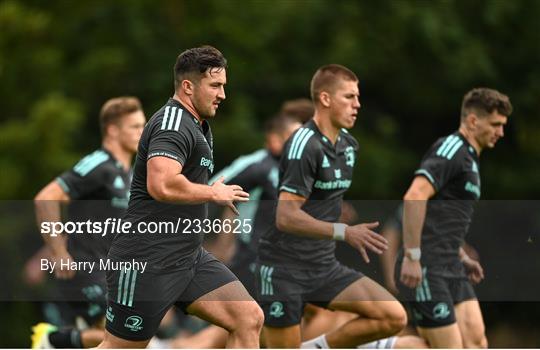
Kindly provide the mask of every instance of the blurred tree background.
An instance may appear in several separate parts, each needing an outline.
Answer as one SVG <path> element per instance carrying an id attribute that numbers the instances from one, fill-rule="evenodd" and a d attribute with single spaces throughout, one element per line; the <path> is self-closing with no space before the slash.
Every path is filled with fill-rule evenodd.
<path id="1" fill-rule="evenodd" d="M 338 63 L 348 66 L 359 75 L 362 107 L 353 133 L 361 144 L 355 179 L 348 197 L 356 199 L 397 199 L 401 198 L 422 155 L 436 138 L 453 132 L 458 126 L 461 99 L 465 92 L 476 86 L 493 87 L 509 95 L 515 108 L 504 137 L 495 150 L 483 153 L 481 164 L 483 178 L 482 195 L 484 199 L 535 199 L 540 193 L 540 64 L 540 0 L 457 0 L 449 1 L 401 0 L 365 1 L 281 0 L 267 1 L 213 0 L 181 1 L 103 0 L 81 1 L 1 0 L 0 9 L 0 198 L 4 200 L 30 200 L 41 187 L 99 144 L 98 112 L 103 102 L 112 96 L 135 95 L 141 99 L 149 118 L 173 93 L 172 67 L 178 54 L 188 47 L 210 44 L 220 49 L 229 60 L 227 96 L 212 124 L 215 136 L 217 170 L 238 156 L 262 146 L 260 127 L 265 119 L 276 113 L 284 100 L 309 96 L 309 82 L 314 71 L 323 64 Z"/>

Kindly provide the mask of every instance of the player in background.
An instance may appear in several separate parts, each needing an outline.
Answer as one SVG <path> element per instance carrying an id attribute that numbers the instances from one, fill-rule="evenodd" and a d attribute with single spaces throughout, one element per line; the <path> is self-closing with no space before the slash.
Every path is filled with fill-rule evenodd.
<path id="1" fill-rule="evenodd" d="M 99 118 L 102 140 L 100 148 L 83 158 L 71 169 L 62 174 L 43 188 L 35 197 L 35 207 L 38 226 L 46 222 L 62 222 L 61 205 L 69 202 L 67 220 L 83 223 L 87 220 L 104 222 L 108 218 L 119 218 L 124 214 L 128 202 L 131 179 L 131 165 L 145 122 L 145 118 L 140 101 L 134 97 L 118 97 L 108 100 L 102 107 Z M 65 301 L 54 304 L 59 308 L 65 323 L 73 326 L 61 329 L 51 324 L 41 323 L 33 328 L 32 348 L 72 348 L 93 347 L 99 344 L 103 338 L 103 328 L 106 302 L 105 298 L 106 284 L 104 271 L 95 270 L 91 273 L 64 269 L 59 266 L 61 261 L 97 261 L 106 257 L 113 235 L 104 236 L 85 233 L 63 234 L 54 237 L 49 234 L 42 233 L 48 251 L 45 257 L 57 263 L 54 273 L 60 298 Z"/>
<path id="2" fill-rule="evenodd" d="M 484 277 L 483 270 L 479 263 L 468 256 L 462 247 L 471 221 L 475 202 L 479 200 L 481 191 L 479 157 L 484 149 L 493 148 L 499 139 L 504 136 L 504 127 L 513 108 L 507 96 L 495 90 L 486 88 L 475 88 L 465 95 L 462 102 L 459 129 L 450 135 L 438 139 L 425 154 L 411 184 L 404 197 L 403 222 L 403 248 L 396 264 L 396 283 L 402 297 L 410 303 L 419 334 L 434 348 L 486 348 L 487 342 L 481 309 L 470 281 L 478 284 Z"/>

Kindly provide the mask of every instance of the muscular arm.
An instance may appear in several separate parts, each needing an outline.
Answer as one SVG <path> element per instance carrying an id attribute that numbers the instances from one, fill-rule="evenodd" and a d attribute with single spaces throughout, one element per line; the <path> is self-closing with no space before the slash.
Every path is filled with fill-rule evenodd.
<path id="1" fill-rule="evenodd" d="M 423 176 L 416 176 L 404 197 L 403 220 L 403 243 L 405 249 L 414 248 L 419 248 L 421 241 L 421 234 L 425 219 L 427 203 L 427 200 L 435 194 L 435 190 L 432 184 Z"/>
<path id="2" fill-rule="evenodd" d="M 304 197 L 287 192 L 280 192 L 276 215 L 276 224 L 278 229 L 282 231 L 298 235 L 303 236 L 321 239 L 332 239 L 333 233 L 333 223 L 325 222 L 314 218 L 303 210 L 302 207 L 306 200 Z"/>
<path id="3" fill-rule="evenodd" d="M 229 206 L 237 214 L 237 211 L 231 201 L 247 201 L 249 198 L 249 194 L 243 191 L 241 186 L 235 185 L 223 185 L 223 178 L 217 181 L 211 186 L 190 182 L 182 173 L 182 165 L 176 161 L 165 157 L 154 157 L 149 160 L 147 164 L 147 176 L 146 184 L 148 188 L 148 193 L 157 201 L 187 204 L 197 204 L 209 202 L 215 202 Z"/>
<path id="4" fill-rule="evenodd" d="M 212 201 L 216 198 L 211 186 L 200 184 L 192 183 L 181 173 L 182 169 L 182 165 L 178 162 L 169 158 L 163 157 L 154 157 L 147 161 L 147 186 L 149 194 L 155 199 L 159 201 L 186 204 L 198 204 Z"/>
<path id="5" fill-rule="evenodd" d="M 176 161 L 165 157 L 154 157 L 147 161 L 147 186 L 149 194 L 155 199 L 159 201 L 176 203 L 181 204 L 199 204 L 207 202 L 215 202 L 227 206 L 237 213 L 232 201 L 247 201 L 249 198 L 249 194 L 243 191 L 241 187 L 237 185 L 223 185 L 223 177 L 217 181 L 212 185 L 199 184 L 191 182 L 181 173 L 182 169 L 182 165 Z"/>
<path id="6" fill-rule="evenodd" d="M 435 190 L 431 183 L 423 176 L 416 176 L 404 197 L 403 220 L 403 243 L 405 251 L 412 248 L 420 248 L 421 242 L 421 235 L 426 213 L 427 200 L 435 194 Z M 422 270 L 420 261 L 408 259 L 406 254 L 401 267 L 400 279 L 403 284 L 410 288 L 414 288 L 420 284 L 422 280 Z"/>
<path id="7" fill-rule="evenodd" d="M 302 236 L 321 239 L 333 239 L 334 227 L 334 223 L 325 222 L 314 218 L 303 210 L 302 207 L 306 200 L 305 198 L 288 192 L 280 192 L 276 216 L 276 224 L 279 230 L 290 233 Z M 365 223 L 346 227 L 344 240 L 351 246 L 359 251 L 365 261 L 369 263 L 369 259 L 366 249 L 370 250 L 380 255 L 387 247 L 387 243 L 386 239 L 371 230 L 378 226 L 378 222 L 371 223 Z"/>
<path id="8" fill-rule="evenodd" d="M 34 199 L 34 203 L 36 215 L 36 219 L 39 229 L 43 222 L 58 222 L 62 221 L 61 216 L 61 204 L 69 202 L 70 198 L 55 179 L 47 185 L 38 193 Z M 64 235 L 60 235 L 56 237 L 52 237 L 48 234 L 43 234 L 42 236 L 46 244 L 54 255 L 67 252 L 67 237 Z"/>
<path id="9" fill-rule="evenodd" d="M 67 203 L 70 199 L 66 192 L 62 188 L 55 179 L 41 190 L 35 197 L 34 202 L 37 222 L 40 230 L 43 222 L 61 222 L 61 203 Z M 56 261 L 67 259 L 71 260 L 72 258 L 67 249 L 67 236 L 62 234 L 54 237 L 48 234 L 41 234 L 44 240 L 46 245 L 50 250 L 52 259 Z M 58 267 L 55 271 L 55 277 L 62 279 L 68 279 L 74 277 L 75 270 L 65 270 Z"/>

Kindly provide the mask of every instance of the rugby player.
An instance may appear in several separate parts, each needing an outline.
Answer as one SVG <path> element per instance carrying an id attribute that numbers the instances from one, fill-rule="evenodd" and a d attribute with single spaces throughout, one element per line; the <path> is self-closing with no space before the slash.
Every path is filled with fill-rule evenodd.
<path id="1" fill-rule="evenodd" d="M 353 127 L 360 107 L 359 99 L 358 80 L 355 74 L 344 66 L 332 64 L 319 68 L 311 81 L 311 92 L 315 107 L 315 116 L 289 139 L 284 149 L 279 172 L 279 201 L 276 209 L 275 224 L 262 236 L 259 247 L 259 261 L 256 272 L 259 302 L 265 314 L 264 336 L 268 347 L 298 348 L 301 344 L 300 324 L 305 304 L 310 303 L 331 309 L 352 312 L 356 317 L 338 328 L 320 336 L 312 341 L 314 347 L 350 347 L 391 336 L 399 332 L 406 325 L 406 313 L 398 301 L 378 284 L 358 272 L 341 265 L 335 258 L 335 240 L 344 240 L 360 252 L 365 261 L 369 262 L 367 250 L 380 254 L 386 249 L 386 240 L 371 230 L 378 226 L 376 222 L 351 226 L 337 222 L 340 215 L 343 195 L 350 186 L 358 147 L 357 141 L 345 130 Z"/>
<path id="2" fill-rule="evenodd" d="M 103 139 L 101 147 L 83 158 L 71 169 L 62 174 L 42 189 L 35 198 L 35 204 L 38 226 L 45 222 L 61 222 L 61 203 L 71 202 L 68 208 L 68 220 L 77 222 L 94 221 L 104 221 L 108 218 L 117 218 L 123 215 L 127 207 L 131 177 L 131 165 L 145 122 L 145 118 L 140 101 L 134 97 L 119 97 L 108 100 L 101 109 L 99 120 Z M 41 323 L 33 328 L 32 348 L 72 348 L 93 347 L 99 344 L 103 338 L 103 326 L 106 302 L 105 295 L 106 289 L 105 272 L 98 269 L 91 273 L 61 268 L 60 263 L 92 261 L 98 263 L 100 258 L 105 260 L 113 235 L 104 236 L 82 233 L 75 233 L 70 235 L 62 234 L 55 237 L 48 234 L 42 234 L 49 252 L 46 257 L 57 264 L 54 271 L 60 298 L 65 301 L 48 306 L 59 308 L 65 323 L 73 326 L 60 329 L 54 325 Z M 85 325 L 75 328 L 77 322 Z"/>
<path id="3" fill-rule="evenodd" d="M 141 273 L 136 270 L 108 271 L 108 306 L 105 338 L 100 348 L 144 348 L 156 331 L 162 318 L 170 307 L 175 305 L 185 312 L 197 316 L 229 331 L 227 347 L 258 348 L 263 316 L 261 310 L 232 272 L 202 248 L 203 234 L 203 222 L 207 217 L 208 201 L 227 206 L 237 213 L 233 201 L 247 201 L 249 196 L 240 186 L 224 184 L 221 178 L 209 187 L 208 181 L 213 169 L 213 140 L 208 120 L 214 117 L 220 103 L 225 99 L 226 69 L 227 63 L 221 52 L 209 45 L 186 50 L 178 56 L 174 69 L 175 92 L 172 98 L 154 114 L 145 127 L 139 146 L 134 172 L 129 205 L 125 219 L 140 228 L 140 223 L 173 222 L 178 224 L 173 232 L 160 232 L 153 234 L 140 230 L 115 236 L 108 257 L 114 261 L 144 260 L 148 262 L 147 272 Z"/>
<path id="4" fill-rule="evenodd" d="M 472 218 L 474 203 L 479 200 L 481 192 L 479 157 L 482 151 L 494 147 L 499 139 L 504 136 L 504 127 L 512 111 L 512 106 L 507 96 L 495 90 L 487 88 L 475 88 L 465 95 L 462 102 L 460 124 L 458 131 L 436 141 L 425 154 L 411 184 L 404 197 L 403 232 L 403 249 L 396 265 L 396 283 L 402 296 L 410 302 L 419 334 L 426 339 L 431 347 L 442 348 L 487 348 L 485 328 L 479 303 L 471 283 L 479 283 L 484 277 L 482 266 L 467 255 L 463 248 L 465 236 Z"/>

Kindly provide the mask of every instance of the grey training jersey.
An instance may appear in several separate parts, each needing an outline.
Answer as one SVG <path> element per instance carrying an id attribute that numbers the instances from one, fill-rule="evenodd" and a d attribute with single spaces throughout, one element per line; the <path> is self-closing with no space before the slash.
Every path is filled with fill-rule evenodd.
<path id="1" fill-rule="evenodd" d="M 85 222 L 89 219 L 93 222 L 103 222 L 108 218 L 119 218 L 124 214 L 127 207 L 131 180 L 131 171 L 124 169 L 123 165 L 112 156 L 106 149 L 101 148 L 84 157 L 71 169 L 60 175 L 56 180 L 71 199 L 68 209 L 68 220 L 75 222 Z M 68 251 L 76 261 L 91 261 L 106 257 L 113 237 L 109 235 L 103 236 L 86 232 L 70 234 L 68 240 Z"/>
<path id="2" fill-rule="evenodd" d="M 135 165 L 129 205 L 125 219 L 133 223 L 134 231 L 126 234 L 118 234 L 113 241 L 109 256 L 115 260 L 126 260 L 135 259 L 148 262 L 148 271 L 157 271 L 165 269 L 188 269 L 193 264 L 203 239 L 203 234 L 193 223 L 197 220 L 207 219 L 207 204 L 183 205 L 160 202 L 153 199 L 147 191 L 147 161 L 154 157 L 167 157 L 182 164 L 182 174 L 192 183 L 207 184 L 213 169 L 212 144 L 212 136 L 209 124 L 205 121 L 201 124 L 184 106 L 174 99 L 169 99 L 166 105 L 154 114 L 145 127 L 140 141 Z M 173 224 L 174 230 L 162 228 L 156 233 L 143 232 L 136 230 L 136 225 L 141 222 L 146 223 L 164 222 Z"/>
<path id="3" fill-rule="evenodd" d="M 337 222 L 341 212 L 341 206 L 344 194 L 351 185 L 354 166 L 358 150 L 358 143 L 346 130 L 342 129 L 334 146 L 319 130 L 314 121 L 310 120 L 303 127 L 296 131 L 286 144 L 281 158 L 279 176 L 279 192 L 284 191 L 296 194 L 307 199 L 302 209 L 316 219 L 329 222 Z M 266 264 L 303 268 L 308 268 L 328 266 L 335 261 L 335 242 L 331 240 L 325 240 L 303 237 L 278 230 L 275 224 L 262 236 L 259 247 L 259 258 Z M 272 216 L 275 221 L 275 212 Z"/>
<path id="4" fill-rule="evenodd" d="M 448 136 L 438 139 L 430 148 L 422 159 L 419 169 L 415 172 L 415 176 L 424 176 L 433 186 L 436 191 L 436 195 L 428 201 L 425 221 L 422 233 L 421 247 L 422 251 L 422 264 L 441 265 L 457 261 L 458 257 L 459 247 L 462 246 L 472 218 L 475 202 L 479 200 L 481 187 L 479 161 L 476 151 L 458 131 Z"/>

